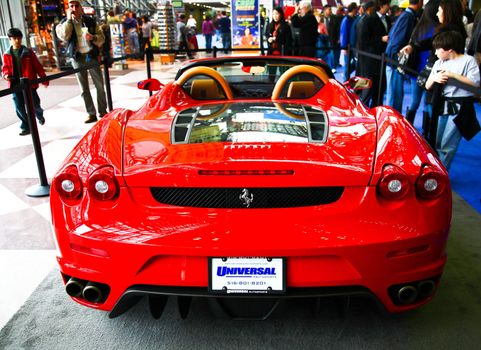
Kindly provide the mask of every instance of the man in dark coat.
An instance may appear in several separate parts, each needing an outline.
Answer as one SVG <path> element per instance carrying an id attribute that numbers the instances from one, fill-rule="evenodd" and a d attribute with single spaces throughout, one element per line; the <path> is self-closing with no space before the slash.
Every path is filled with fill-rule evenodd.
<path id="1" fill-rule="evenodd" d="M 295 14 L 291 17 L 291 22 L 293 26 L 300 29 L 299 38 L 299 47 L 296 53 L 300 56 L 315 57 L 316 51 L 316 45 L 318 33 L 317 29 L 318 23 L 315 17 L 312 12 L 312 8 L 310 2 L 305 1 L 301 1 L 298 5 L 297 3 L 295 9 Z"/>
<path id="2" fill-rule="evenodd" d="M 358 49 L 367 52 L 371 54 L 380 56 L 385 52 L 388 39 L 388 33 L 390 29 L 390 24 L 385 15 L 389 10 L 389 0 L 378 0 L 377 7 L 377 11 L 367 16 L 359 23 L 358 30 Z M 376 58 L 368 57 L 358 53 L 359 64 L 361 68 L 361 74 L 366 77 L 372 80 L 372 85 L 371 89 L 362 90 L 361 99 L 363 103 L 371 108 L 382 104 L 385 87 L 385 77 L 381 82 L 381 60 Z"/>

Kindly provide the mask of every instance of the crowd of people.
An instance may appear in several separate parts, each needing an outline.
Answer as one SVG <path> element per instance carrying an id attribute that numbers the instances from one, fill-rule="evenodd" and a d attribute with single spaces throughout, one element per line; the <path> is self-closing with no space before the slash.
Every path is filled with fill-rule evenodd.
<path id="1" fill-rule="evenodd" d="M 423 115 L 423 133 L 426 138 L 436 140 L 435 148 L 448 169 L 462 136 L 469 140 L 481 130 L 474 111 L 473 92 L 446 84 L 450 78 L 475 87 L 480 85 L 479 66 L 481 59 L 481 11 L 474 17 L 465 0 L 430 0 L 424 7 L 423 0 L 408 0 L 406 8 L 391 7 L 389 0 L 366 1 L 360 7 L 354 2 L 345 8 L 339 5 L 334 12 L 330 6 L 314 10 L 308 0 L 296 4 L 293 14 L 287 18 L 282 7 L 273 8 L 271 20 L 262 28 L 269 55 L 291 55 L 322 58 L 334 72 L 341 64 L 344 68 L 344 79 L 348 80 L 352 73 L 369 78 L 372 83 L 371 89 L 362 90 L 359 97 L 367 107 L 374 107 L 383 104 L 385 94 L 387 104 L 402 113 L 405 80 L 410 83 L 412 100 L 404 115 L 412 124 L 424 94 L 425 100 Z M 109 10 L 104 26 L 84 14 L 79 0 L 68 0 L 67 16 L 56 26 L 56 35 L 66 44 L 68 56 L 74 68 L 81 68 L 103 55 L 109 56 L 108 24 L 122 23 L 132 58 L 144 59 L 146 46 L 151 42 L 153 25 L 146 15 L 138 21 L 134 12 L 126 11 L 120 16 Z M 21 76 L 33 78 L 46 76 L 34 52 L 21 45 L 22 33 L 13 27 L 8 34 L 12 46 L 4 55 L 2 74 L 12 87 L 17 85 Z M 85 123 L 95 122 L 108 112 L 100 66 L 76 73 L 88 116 Z M 220 37 L 226 54 L 231 47 L 231 20 L 224 10 L 213 18 L 207 13 L 201 25 L 207 51 L 211 51 L 213 36 Z M 192 57 L 191 50 L 198 48 L 196 37 L 198 22 L 192 15 L 180 14 L 177 18 L 177 49 L 186 51 L 188 56 Z M 29 133 L 22 93 L 14 93 L 13 98 L 18 116 L 21 121 L 21 136 Z M 407 74 L 403 68 L 389 63 L 382 72 L 381 55 L 400 62 L 421 73 L 419 76 Z M 259 43 L 247 26 L 239 44 L 250 47 Z M 35 86 L 33 92 L 35 112 L 40 124 L 46 123 Z M 97 109 L 93 102 L 88 83 L 89 72 L 97 91 Z"/>
<path id="2" fill-rule="evenodd" d="M 423 135 L 429 140 L 448 170 L 462 137 L 469 140 L 481 130 L 474 108 L 473 92 L 447 84 L 449 78 L 474 87 L 480 87 L 481 39 L 481 11 L 474 17 L 465 0 L 430 0 L 424 7 L 423 0 L 408 0 L 406 8 L 391 8 L 389 0 L 366 1 L 360 6 L 353 2 L 345 9 L 339 5 L 334 15 L 330 6 L 314 10 L 309 1 L 301 1 L 296 7 L 293 16 L 286 20 L 282 8 L 275 8 L 265 34 L 270 54 L 285 54 L 321 58 L 335 71 L 339 66 L 341 57 L 344 68 L 344 79 L 348 80 L 352 72 L 357 75 L 369 78 L 372 83 L 371 88 L 362 90 L 359 95 L 365 105 L 372 108 L 382 104 L 386 94 L 386 104 L 403 113 L 404 81 L 411 85 L 412 101 L 405 114 L 408 121 L 412 124 L 424 93 L 425 101 L 423 116 Z M 421 73 L 420 76 L 407 74 L 401 65 L 387 64 L 383 72 L 382 55 Z M 348 53 L 349 47 L 355 53 Z"/>

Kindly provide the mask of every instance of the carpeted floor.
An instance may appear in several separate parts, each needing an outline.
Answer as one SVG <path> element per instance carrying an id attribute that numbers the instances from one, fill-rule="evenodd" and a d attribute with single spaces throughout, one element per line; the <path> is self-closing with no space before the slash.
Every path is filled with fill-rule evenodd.
<path id="1" fill-rule="evenodd" d="M 375 311 L 371 304 L 361 299 L 355 300 L 347 318 L 340 317 L 331 300 L 322 300 L 319 315 L 314 315 L 314 303 L 310 300 L 290 302 L 277 317 L 264 321 L 236 321 L 218 318 L 211 313 L 205 300 L 195 300 L 188 318 L 182 321 L 177 312 L 174 300 L 170 300 L 162 317 L 158 321 L 151 318 L 145 300 L 127 313 L 114 320 L 108 319 L 107 313 L 86 308 L 71 301 L 64 292 L 58 271 L 52 271 L 18 312 L 0 332 L 0 349 L 216 349 L 327 349 L 479 349 L 481 342 L 481 238 L 478 231 L 481 226 L 481 216 L 455 194 L 454 199 L 454 217 L 449 246 L 449 258 L 440 289 L 432 302 L 417 311 L 399 315 L 386 316 Z"/>

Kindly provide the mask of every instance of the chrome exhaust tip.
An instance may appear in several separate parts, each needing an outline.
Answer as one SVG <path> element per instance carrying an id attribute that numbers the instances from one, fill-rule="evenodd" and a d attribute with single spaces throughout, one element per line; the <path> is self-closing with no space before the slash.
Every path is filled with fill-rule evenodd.
<path id="1" fill-rule="evenodd" d="M 397 297 L 400 303 L 403 304 L 408 304 L 413 303 L 416 299 L 418 295 L 418 292 L 416 288 L 412 286 L 408 285 L 409 286 L 404 286 L 399 289 L 397 293 Z"/>
<path id="2" fill-rule="evenodd" d="M 435 292 L 436 286 L 435 282 L 432 280 L 424 280 L 419 283 L 417 287 L 417 291 L 418 291 L 420 297 L 424 298 L 432 296 Z"/>
<path id="3" fill-rule="evenodd" d="M 82 292 L 85 286 L 85 281 L 77 279 L 73 277 L 68 280 L 68 281 L 65 286 L 65 290 L 67 294 L 71 297 L 80 297 L 82 296 Z"/>
<path id="4" fill-rule="evenodd" d="M 83 298 L 84 298 L 88 301 L 93 303 L 97 303 L 101 301 L 103 297 L 103 294 L 100 287 L 95 283 L 93 282 L 88 282 L 83 289 L 82 294 Z"/>

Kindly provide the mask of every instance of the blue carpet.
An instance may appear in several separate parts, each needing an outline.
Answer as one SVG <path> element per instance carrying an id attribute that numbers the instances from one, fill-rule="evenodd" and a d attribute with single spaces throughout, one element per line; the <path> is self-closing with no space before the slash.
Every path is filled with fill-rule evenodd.
<path id="1" fill-rule="evenodd" d="M 451 165 L 450 177 L 452 188 L 455 191 L 479 213 L 481 213 L 481 133 L 478 133 L 472 140 L 468 141 L 462 139 L 457 152 Z M 414 125 L 418 131 L 422 132 L 422 113 L 424 102 L 424 97 L 417 112 Z M 411 94 L 409 84 L 405 83 L 405 93 L 403 105 L 403 115 L 411 100 Z M 340 66 L 335 75 L 340 82 L 344 81 L 342 70 L 344 69 Z M 476 102 L 475 107 L 478 120 L 481 122 L 481 105 Z"/>

